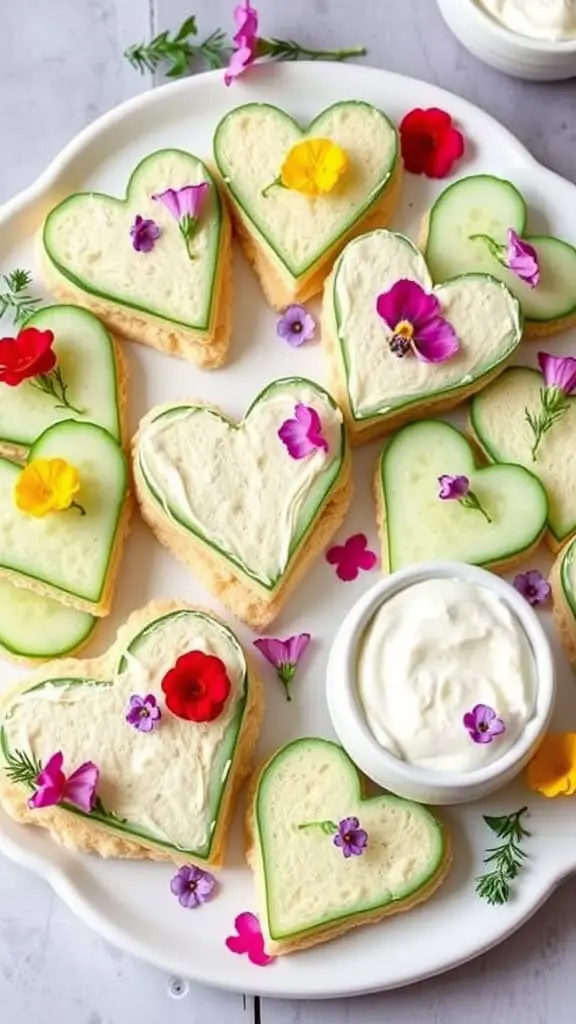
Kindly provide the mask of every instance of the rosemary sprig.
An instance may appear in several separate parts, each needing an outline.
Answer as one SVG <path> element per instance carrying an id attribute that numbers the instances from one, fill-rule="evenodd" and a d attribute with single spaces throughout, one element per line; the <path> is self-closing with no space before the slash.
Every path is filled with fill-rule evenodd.
<path id="1" fill-rule="evenodd" d="M 32 283 L 32 275 L 26 270 L 17 268 L 1 276 L 0 293 L 0 318 L 10 310 L 13 323 L 18 326 L 24 322 L 35 310 L 42 300 L 30 294 L 29 289 Z"/>
<path id="2" fill-rule="evenodd" d="M 321 60 L 331 60 L 342 62 L 354 57 L 365 56 L 367 52 L 366 47 L 360 46 L 345 49 L 329 50 L 318 50 L 305 47 L 294 40 L 282 40 L 274 38 L 271 39 L 258 39 L 258 56 L 266 56 L 276 60 L 295 61 L 300 59 Z"/>
<path id="3" fill-rule="evenodd" d="M 161 32 L 147 44 L 133 45 L 126 50 L 124 55 L 132 66 L 142 73 L 146 71 L 153 72 L 163 63 L 168 63 L 167 77 L 176 78 L 185 75 L 190 69 L 191 62 L 197 57 L 202 57 L 212 69 L 221 68 L 226 62 L 231 46 L 224 32 L 218 28 L 201 42 L 190 42 L 198 36 L 196 17 L 192 15 L 184 21 L 177 33 L 171 38 L 169 31 Z"/>
<path id="4" fill-rule="evenodd" d="M 523 826 L 521 819 L 528 809 L 524 807 L 509 815 L 498 817 L 484 816 L 484 820 L 493 833 L 504 842 L 501 845 L 487 850 L 484 862 L 492 865 L 494 869 L 476 878 L 476 893 L 491 905 L 502 905 L 508 901 L 510 894 L 510 882 L 514 880 L 523 866 L 523 861 L 527 856 L 518 844 L 530 834 Z"/>
<path id="5" fill-rule="evenodd" d="M 531 451 L 532 461 L 536 461 L 539 447 L 544 436 L 564 415 L 571 404 L 566 399 L 565 393 L 557 387 L 540 388 L 540 411 L 532 414 L 526 407 L 524 411 L 526 421 L 532 430 L 534 441 Z"/>
<path id="6" fill-rule="evenodd" d="M 36 779 L 42 770 L 41 762 L 33 755 L 29 755 L 19 749 L 12 752 L 5 752 L 6 765 L 4 770 L 10 782 L 24 784 L 33 789 Z"/>
<path id="7" fill-rule="evenodd" d="M 84 412 L 72 404 L 67 397 L 68 385 L 65 384 L 59 367 L 55 366 L 48 374 L 40 374 L 33 378 L 28 379 L 31 386 L 55 399 L 55 409 L 68 409 L 80 415 Z"/>

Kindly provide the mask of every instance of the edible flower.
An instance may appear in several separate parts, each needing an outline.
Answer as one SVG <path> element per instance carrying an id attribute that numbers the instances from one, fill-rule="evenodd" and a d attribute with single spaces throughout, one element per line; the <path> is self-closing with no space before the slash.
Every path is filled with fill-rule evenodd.
<path id="1" fill-rule="evenodd" d="M 59 457 L 54 459 L 34 459 L 22 469 L 16 481 L 14 492 L 15 504 L 22 511 L 39 519 L 54 511 L 64 511 L 72 507 L 80 511 L 81 515 L 85 515 L 85 509 L 75 501 L 74 497 L 80 489 L 80 481 L 77 469 Z"/>
<path id="2" fill-rule="evenodd" d="M 536 461 L 538 450 L 544 436 L 564 415 L 571 406 L 567 399 L 576 389 L 576 358 L 555 356 L 544 352 L 538 352 L 538 359 L 539 366 L 544 378 L 544 388 L 540 388 L 540 412 L 532 414 L 525 406 L 525 418 L 532 431 L 534 442 L 531 450 L 532 460 Z"/>
<path id="3" fill-rule="evenodd" d="M 216 879 L 212 874 L 193 865 L 183 865 L 172 878 L 170 882 L 170 891 L 178 898 L 179 904 L 187 909 L 193 909 L 209 900 L 216 886 Z"/>
<path id="4" fill-rule="evenodd" d="M 337 832 L 333 840 L 334 846 L 341 849 L 344 857 L 347 859 L 353 856 L 360 856 L 365 852 L 368 842 L 368 834 L 365 830 L 360 828 L 360 823 L 358 817 L 350 817 L 344 819 L 339 822 Z"/>
<path id="5" fill-rule="evenodd" d="M 141 732 L 150 732 L 160 724 L 161 716 L 161 711 L 157 704 L 156 697 L 152 694 L 148 694 L 143 698 L 138 695 L 130 695 L 128 707 L 125 717 L 126 722 Z"/>
<path id="6" fill-rule="evenodd" d="M 377 554 L 368 548 L 368 542 L 366 536 L 361 532 L 348 538 L 343 545 L 333 545 L 326 553 L 326 559 L 329 564 L 336 566 L 336 574 L 339 579 L 345 582 L 353 581 L 357 578 L 361 570 L 370 571 L 377 564 Z"/>
<path id="7" fill-rule="evenodd" d="M 416 174 L 423 174 L 431 178 L 443 178 L 449 174 L 454 163 L 462 157 L 465 147 L 463 135 L 454 126 L 451 116 L 446 112 L 438 108 L 415 108 L 406 114 L 400 124 L 399 128 L 402 158 L 407 171 Z"/>
<path id="8" fill-rule="evenodd" d="M 540 278 L 540 272 L 538 256 L 536 250 L 531 244 L 520 238 L 513 228 L 507 228 L 507 245 L 501 245 L 489 236 L 484 234 L 475 234 L 470 236 L 470 240 L 480 240 L 485 243 L 492 255 L 504 266 L 511 271 L 521 280 L 533 289 L 538 285 Z"/>
<path id="9" fill-rule="evenodd" d="M 153 248 L 157 239 L 161 235 L 161 230 L 154 220 L 150 219 L 145 219 L 141 215 L 137 214 L 130 229 L 130 234 L 134 250 L 146 253 L 150 252 Z"/>
<path id="10" fill-rule="evenodd" d="M 481 744 L 491 743 L 495 737 L 504 733 L 506 728 L 503 720 L 498 717 L 496 711 L 488 705 L 482 704 L 477 704 L 470 712 L 466 712 L 463 717 L 463 725 L 467 730 L 473 742 Z"/>
<path id="11" fill-rule="evenodd" d="M 291 458 L 298 460 L 309 456 L 317 450 L 328 451 L 328 443 L 321 433 L 322 427 L 320 416 L 314 408 L 297 403 L 295 407 L 294 418 L 283 422 L 278 431 L 278 436 L 285 446 Z"/>
<path id="12" fill-rule="evenodd" d="M 234 49 L 231 55 L 224 77 L 225 85 L 230 86 L 234 80 L 240 76 L 256 59 L 258 44 L 258 11 L 246 0 L 246 3 L 235 6 L 233 14 L 236 25 L 236 31 L 233 37 Z"/>
<path id="13" fill-rule="evenodd" d="M 534 607 L 547 601 L 551 593 L 551 586 L 538 569 L 533 569 L 516 575 L 513 582 L 515 589 Z"/>
<path id="14" fill-rule="evenodd" d="M 277 674 L 285 689 L 287 701 L 291 701 L 290 686 L 299 662 L 309 645 L 312 636 L 308 633 L 302 633 L 290 637 L 284 640 L 277 638 L 261 638 L 254 641 L 254 645 L 267 660 L 275 667 Z"/>
<path id="15" fill-rule="evenodd" d="M 99 769 L 94 763 L 89 761 L 84 763 L 67 777 L 63 771 L 63 752 L 56 752 L 50 758 L 35 780 L 36 789 L 32 797 L 28 801 L 29 809 L 39 809 L 57 805 L 63 802 L 70 803 L 86 813 L 90 813 L 94 808 L 99 775 Z"/>
<path id="16" fill-rule="evenodd" d="M 194 260 L 195 256 L 192 250 L 191 243 L 197 229 L 205 199 L 210 187 L 208 181 L 193 185 L 186 185 L 179 189 L 168 188 L 161 193 L 153 194 L 151 198 L 162 203 L 173 217 L 178 221 L 179 229 L 185 242 L 189 258 Z"/>
<path id="17" fill-rule="evenodd" d="M 480 502 L 475 493 L 470 488 L 470 481 L 466 476 L 462 475 L 453 476 L 448 474 L 444 474 L 437 478 L 440 486 L 438 497 L 442 500 L 458 500 L 461 505 L 466 508 L 478 511 L 483 515 L 487 522 L 491 524 L 493 520 Z"/>
<path id="18" fill-rule="evenodd" d="M 51 371 L 56 364 L 56 355 L 52 348 L 55 339 L 52 330 L 41 331 L 32 327 L 21 329 L 16 337 L 5 337 L 0 339 L 0 382 L 12 387 L 17 386 L 26 380 Z"/>
<path id="19" fill-rule="evenodd" d="M 175 716 L 188 721 L 201 722 L 213 721 L 221 715 L 231 690 L 231 684 L 224 663 L 218 658 L 195 649 L 179 657 L 173 668 L 168 671 L 162 680 L 161 687 L 166 696 L 166 705 Z"/>
<path id="20" fill-rule="evenodd" d="M 276 325 L 277 335 L 285 340 L 291 347 L 298 347 L 313 337 L 315 332 L 316 324 L 314 317 L 301 305 L 295 304 L 289 306 L 278 320 Z"/>
<path id="21" fill-rule="evenodd" d="M 225 943 L 228 950 L 239 955 L 247 954 L 249 960 L 253 965 L 264 967 L 273 962 L 274 958 L 265 953 L 263 934 L 257 917 L 252 912 L 243 912 L 236 917 L 234 923 L 236 934 L 226 938 Z"/>
<path id="22" fill-rule="evenodd" d="M 549 733 L 544 738 L 525 771 L 525 779 L 528 787 L 548 798 L 554 798 L 560 796 L 570 796 L 576 793 L 576 733 Z"/>
<path id="23" fill-rule="evenodd" d="M 458 338 L 451 324 L 440 315 L 440 303 L 436 296 L 427 292 L 416 282 L 406 279 L 400 279 L 386 292 L 380 294 L 376 301 L 377 313 L 385 322 L 392 334 L 388 343 L 391 352 L 401 359 L 410 354 L 425 362 L 439 363 L 448 360 L 458 352 L 459 348 Z"/>
<path id="24" fill-rule="evenodd" d="M 345 150 L 331 139 L 319 138 L 301 141 L 290 149 L 281 167 L 280 176 L 263 189 L 262 195 L 266 196 L 269 190 L 276 185 L 314 197 L 331 192 L 348 168 L 348 158 Z"/>

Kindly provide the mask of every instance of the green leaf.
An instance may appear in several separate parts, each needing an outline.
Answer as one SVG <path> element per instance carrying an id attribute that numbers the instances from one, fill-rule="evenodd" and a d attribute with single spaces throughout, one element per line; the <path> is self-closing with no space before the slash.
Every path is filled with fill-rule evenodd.
<path id="1" fill-rule="evenodd" d="M 184 21 L 174 38 L 178 41 L 186 39 L 189 35 L 196 36 L 198 31 L 197 28 L 195 15 L 192 15 Z"/>

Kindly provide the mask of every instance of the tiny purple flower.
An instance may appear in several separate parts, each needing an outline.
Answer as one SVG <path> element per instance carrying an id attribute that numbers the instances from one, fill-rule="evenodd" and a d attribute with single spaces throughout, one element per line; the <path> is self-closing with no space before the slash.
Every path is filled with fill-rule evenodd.
<path id="1" fill-rule="evenodd" d="M 459 340 L 451 324 L 440 315 L 440 302 L 434 294 L 427 293 L 417 282 L 406 279 L 400 279 L 386 292 L 379 295 L 376 301 L 376 309 L 378 314 L 385 322 L 392 333 L 389 343 L 389 350 L 399 358 L 412 354 L 422 361 L 436 363 L 444 362 L 454 356 L 459 350 Z"/>
<path id="2" fill-rule="evenodd" d="M 306 457 L 321 449 L 328 452 L 328 443 L 321 433 L 322 427 L 319 415 L 314 408 L 298 403 L 295 407 L 295 418 L 286 420 L 278 430 L 278 436 L 285 446 L 291 458 L 298 460 Z"/>
<path id="3" fill-rule="evenodd" d="M 193 865 L 183 865 L 172 878 L 170 882 L 170 890 L 178 899 L 180 905 L 188 909 L 193 909 L 209 900 L 216 885 L 216 880 L 213 875 Z"/>
<path id="4" fill-rule="evenodd" d="M 144 732 L 150 732 L 159 725 L 161 718 L 161 711 L 157 704 L 157 698 L 152 694 L 148 694 L 143 698 L 138 695 L 130 695 L 128 707 L 125 718 L 126 722 L 139 731 Z"/>
<path id="5" fill-rule="evenodd" d="M 311 635 L 307 633 L 301 633 L 290 637 L 285 640 L 274 638 L 261 638 L 254 641 L 254 645 L 267 660 L 275 667 L 277 674 L 285 689 L 287 701 L 291 701 L 290 687 L 295 671 L 300 660 L 307 648 L 311 640 Z"/>
<path id="6" fill-rule="evenodd" d="M 509 228 L 507 232 L 507 246 L 503 264 L 533 289 L 538 285 L 540 278 L 540 270 L 537 252 L 533 246 L 520 238 L 513 228 Z"/>
<path id="7" fill-rule="evenodd" d="M 179 228 L 185 242 L 188 254 L 190 259 L 196 258 L 191 249 L 191 241 L 197 229 L 205 199 L 210 187 L 208 181 L 193 185 L 186 185 L 179 189 L 168 188 L 161 193 L 153 194 L 151 198 L 162 203 L 173 217 L 178 221 Z"/>
<path id="8" fill-rule="evenodd" d="M 496 711 L 488 705 L 482 704 L 478 704 L 473 708 L 471 712 L 466 712 L 463 717 L 463 725 L 467 730 L 473 742 L 483 744 L 492 742 L 495 737 L 505 732 L 505 723 L 497 715 Z"/>
<path id="9" fill-rule="evenodd" d="M 551 588 L 548 582 L 536 568 L 516 575 L 513 582 L 515 589 L 527 600 L 530 605 L 534 607 L 547 601 L 551 593 Z"/>
<path id="10" fill-rule="evenodd" d="M 277 321 L 277 334 L 293 347 L 298 347 L 313 337 L 315 332 L 316 324 L 313 316 L 301 305 L 295 304 L 288 307 L 284 313 Z"/>
<path id="11" fill-rule="evenodd" d="M 154 220 L 150 219 L 145 219 L 141 215 L 137 214 L 130 229 L 130 235 L 132 239 L 133 248 L 137 251 L 147 253 L 153 249 L 156 241 L 161 234 L 161 230 Z"/>
<path id="12" fill-rule="evenodd" d="M 450 500 L 454 499 L 459 500 L 468 494 L 470 487 L 470 481 L 465 475 L 453 475 L 444 474 L 437 478 L 440 485 L 439 498 L 443 500 Z"/>
<path id="13" fill-rule="evenodd" d="M 368 842 L 368 835 L 366 831 L 360 828 L 360 824 L 357 817 L 350 817 L 340 821 L 337 832 L 333 840 L 334 845 L 341 849 L 344 857 L 359 856 L 365 852 Z"/>
<path id="14" fill-rule="evenodd" d="M 543 352 L 538 352 L 538 364 L 543 375 L 546 388 L 557 388 L 565 395 L 571 395 L 576 388 L 576 358 L 568 356 L 566 357 L 556 356 Z"/>

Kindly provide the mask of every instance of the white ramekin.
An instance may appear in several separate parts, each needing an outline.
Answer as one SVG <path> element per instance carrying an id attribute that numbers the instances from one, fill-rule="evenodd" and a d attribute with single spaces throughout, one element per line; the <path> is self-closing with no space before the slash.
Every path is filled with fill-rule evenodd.
<path id="1" fill-rule="evenodd" d="M 560 42 L 533 39 L 514 32 L 501 25 L 473 0 L 437 0 L 440 11 L 447 25 L 462 44 L 476 57 L 502 72 L 522 79 L 546 81 L 565 79 L 576 76 L 576 40 Z"/>
<path id="2" fill-rule="evenodd" d="M 505 580 L 485 570 L 460 563 L 422 563 L 392 574 L 377 584 L 354 605 L 338 630 L 329 655 L 326 680 L 327 701 L 333 726 L 343 747 L 363 773 L 382 787 L 400 796 L 420 802 L 436 805 L 460 804 L 482 798 L 510 782 L 529 761 L 547 728 L 553 709 L 555 694 L 555 675 L 551 648 L 545 632 L 534 611 L 525 599 Z M 430 770 L 408 764 L 382 748 L 368 726 L 357 690 L 357 661 L 360 642 L 367 626 L 380 606 L 398 592 L 416 583 L 435 578 L 451 578 L 478 585 L 488 589 L 504 601 L 524 631 L 533 654 L 536 684 L 536 705 L 535 714 L 515 743 L 499 758 L 481 769 L 456 773 Z"/>

